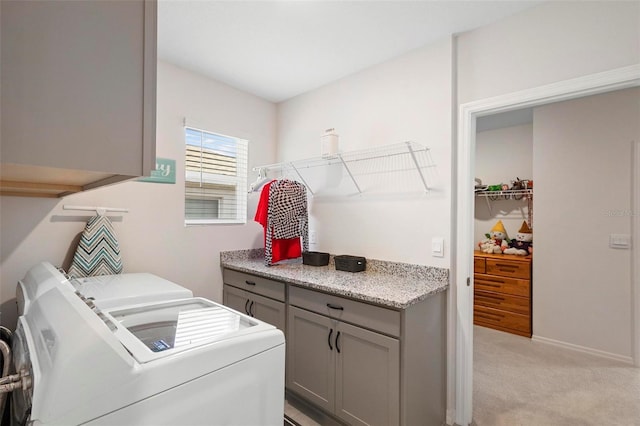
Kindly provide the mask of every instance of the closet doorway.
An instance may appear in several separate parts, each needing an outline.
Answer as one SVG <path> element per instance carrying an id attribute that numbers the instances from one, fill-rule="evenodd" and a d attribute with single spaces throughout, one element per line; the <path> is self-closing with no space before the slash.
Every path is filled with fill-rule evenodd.
<path id="1" fill-rule="evenodd" d="M 540 251 L 529 257 L 503 255 L 476 254 L 474 278 L 474 421 L 480 426 L 499 423 L 500 419 L 523 424 L 559 424 L 574 421 L 605 423 L 613 421 L 623 424 L 633 423 L 635 417 L 630 418 L 638 401 L 627 397 L 620 384 L 632 385 L 635 370 L 623 366 L 632 364 L 631 341 L 631 246 L 609 240 L 612 234 L 631 237 L 632 170 L 637 167 L 630 160 L 634 148 L 630 141 L 640 139 L 639 116 L 640 88 L 630 88 L 482 118 L 477 121 L 475 170 L 478 177 L 486 178 L 494 191 L 476 191 L 475 220 L 477 240 L 492 228 L 504 228 L 511 239 L 528 236 L 523 222 L 533 219 L 528 210 L 535 203 L 534 232 Z M 519 197 L 517 174 L 531 184 L 531 204 Z M 605 402 L 596 414 L 587 407 L 603 400 L 615 394 L 619 409 L 609 409 Z M 563 240 L 584 250 L 564 250 Z M 496 159 L 509 158 L 509 163 L 496 168 Z M 512 115 L 517 112 L 531 118 L 519 121 Z M 590 368 L 599 372 L 590 382 Z M 569 401 L 585 404 L 578 410 Z M 486 271 L 480 267 L 485 255 L 487 266 Z M 607 374 L 614 368 L 620 377 Z M 581 389 L 579 397 L 572 389 Z M 502 184 L 504 191 L 495 191 Z"/>
<path id="2" fill-rule="evenodd" d="M 456 283 L 456 301 L 458 313 L 456 328 L 456 354 L 455 377 L 456 384 L 455 407 L 455 422 L 462 425 L 470 424 L 472 420 L 473 366 L 473 287 L 471 278 L 473 274 L 473 253 L 471 249 L 476 244 L 474 230 L 474 168 L 477 119 L 481 117 L 514 110 L 541 106 L 632 87 L 640 86 L 640 66 L 632 66 L 525 91 L 463 105 L 460 107 L 457 157 L 458 173 L 456 244 L 454 279 Z M 631 329 L 630 358 L 638 365 L 640 361 L 640 330 L 634 326 L 640 313 L 640 304 L 639 263 L 637 253 L 629 249 L 632 254 L 631 268 Z M 633 223 L 633 236 L 638 240 L 640 221 L 637 215 L 630 215 Z M 630 212 L 637 211 L 640 204 L 636 195 L 632 201 Z M 640 185 L 640 180 L 636 167 L 632 185 Z M 637 164 L 638 148 L 634 147 L 632 157 Z M 536 332 L 536 313 L 534 307 L 534 336 Z M 536 213 L 534 228 L 539 225 Z M 611 215 L 617 214 L 617 210 L 613 206 Z M 638 193 L 638 186 L 634 186 L 634 193 Z M 592 174 L 597 177 L 597 169 Z M 536 240 L 534 230 L 534 245 Z M 567 164 L 568 169 L 573 165 Z"/>

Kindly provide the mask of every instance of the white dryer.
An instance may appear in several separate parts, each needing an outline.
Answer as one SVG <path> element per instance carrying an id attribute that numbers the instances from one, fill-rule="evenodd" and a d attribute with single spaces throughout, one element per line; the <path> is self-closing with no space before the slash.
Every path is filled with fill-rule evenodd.
<path id="1" fill-rule="evenodd" d="M 34 425 L 66 424 L 114 425 L 125 424 L 148 425 L 283 425 L 284 406 L 284 370 L 285 346 L 283 333 L 272 326 L 203 298 L 180 299 L 101 309 L 96 305 L 87 305 L 72 288 L 66 285 L 56 285 L 41 293 L 19 319 L 13 343 L 15 369 L 31 376 L 31 388 L 14 392 L 12 403 L 14 423 L 29 422 Z"/>
<path id="2" fill-rule="evenodd" d="M 31 303 L 51 288 L 59 286 L 66 287 L 75 291 L 82 297 L 90 300 L 102 309 L 139 303 L 187 298 L 193 297 L 193 293 L 188 289 L 170 281 L 149 273 L 130 273 L 81 278 L 69 278 L 60 270 L 56 268 L 48 262 L 42 262 L 29 270 L 23 279 L 19 280 L 16 292 L 16 296 L 18 307 L 18 315 L 23 315 L 29 308 Z"/>

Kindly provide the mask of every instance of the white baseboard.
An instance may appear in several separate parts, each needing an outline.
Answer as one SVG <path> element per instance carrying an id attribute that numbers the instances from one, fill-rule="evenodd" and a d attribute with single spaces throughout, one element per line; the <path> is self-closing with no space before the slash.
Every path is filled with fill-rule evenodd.
<path id="1" fill-rule="evenodd" d="M 534 335 L 530 338 L 533 341 L 551 345 L 584 353 L 620 362 L 631 365 L 634 365 L 632 356 L 625 356 L 604 351 L 582 346 L 535 335 Z"/>

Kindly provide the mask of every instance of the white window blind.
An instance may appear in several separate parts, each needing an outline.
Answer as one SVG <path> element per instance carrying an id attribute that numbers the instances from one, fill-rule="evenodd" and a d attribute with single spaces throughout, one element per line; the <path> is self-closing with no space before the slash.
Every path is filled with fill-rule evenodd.
<path id="1" fill-rule="evenodd" d="M 218 134 L 190 127 L 185 127 L 185 224 L 246 223 L 247 211 L 247 181 L 248 141 Z"/>

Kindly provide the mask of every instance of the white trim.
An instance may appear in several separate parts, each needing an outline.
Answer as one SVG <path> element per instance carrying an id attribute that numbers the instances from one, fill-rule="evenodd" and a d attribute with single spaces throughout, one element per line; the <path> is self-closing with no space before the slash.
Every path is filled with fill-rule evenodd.
<path id="1" fill-rule="evenodd" d="M 632 207 L 631 217 L 632 233 L 632 280 L 633 284 L 631 289 L 632 299 L 632 323 L 631 330 L 633 363 L 636 367 L 640 367 L 640 140 L 637 140 L 632 143 L 632 174 L 633 174 L 631 207 Z"/>
<path id="2" fill-rule="evenodd" d="M 457 188 L 452 188 L 456 193 L 456 211 L 457 225 L 456 251 L 453 255 L 452 263 L 455 269 L 454 273 L 457 292 L 456 357 L 454 369 L 456 373 L 455 406 L 455 423 L 465 426 L 472 422 L 473 366 L 473 286 L 472 261 L 474 205 L 473 195 L 475 132 L 475 124 L 477 117 L 512 110 L 529 107 L 622 89 L 640 85 L 640 63 L 625 67 L 495 97 L 462 104 L 459 108 L 457 147 Z M 636 309 L 639 308 L 638 295 L 640 289 L 636 278 Z M 467 288 L 466 281 L 467 276 L 471 278 L 471 285 Z"/>
<path id="3" fill-rule="evenodd" d="M 539 336 L 533 335 L 531 339 L 532 341 L 550 345 L 583 353 L 620 362 L 631 365 L 633 365 L 633 361 L 632 357 L 620 355 L 605 351 L 595 349 L 548 338 Z"/>

